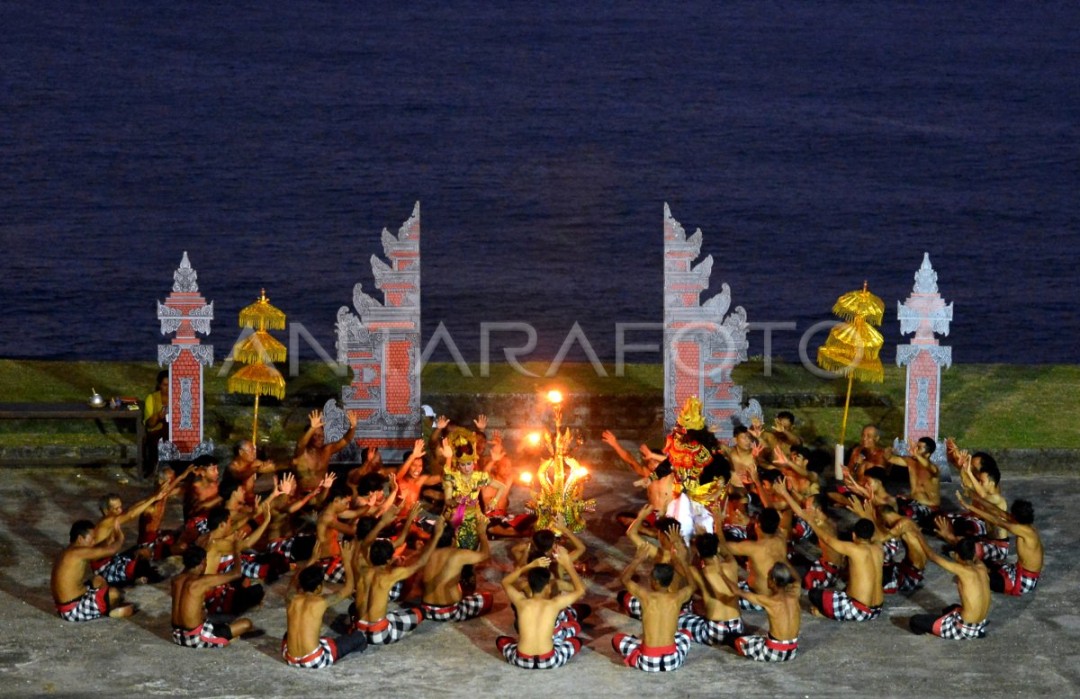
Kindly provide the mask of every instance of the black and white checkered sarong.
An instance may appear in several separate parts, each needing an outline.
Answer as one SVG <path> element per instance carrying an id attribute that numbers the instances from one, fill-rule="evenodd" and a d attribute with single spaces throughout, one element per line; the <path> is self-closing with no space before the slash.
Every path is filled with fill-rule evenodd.
<path id="1" fill-rule="evenodd" d="M 740 637 L 735 640 L 735 649 L 738 654 L 753 660 L 764 662 L 782 662 L 796 658 L 798 645 L 798 638 L 782 641 L 775 639 L 771 636 L 764 636 L 754 635 Z"/>
<path id="2" fill-rule="evenodd" d="M 741 635 L 744 631 L 744 625 L 741 617 L 723 621 L 714 621 L 690 612 L 683 612 L 678 619 L 678 629 L 684 629 L 690 632 L 693 641 L 707 645 L 721 645 L 728 637 Z"/>
<path id="3" fill-rule="evenodd" d="M 1034 593 L 1042 573 L 1025 570 L 1018 564 L 1008 564 L 992 569 L 990 575 L 998 575 L 1004 580 L 1004 593 L 1013 596 Z"/>
<path id="4" fill-rule="evenodd" d="M 739 609 L 743 611 L 764 611 L 764 608 L 751 602 L 748 600 L 740 597 L 738 600 Z M 753 591 L 745 580 L 739 580 L 738 585 L 739 589 L 745 592 L 753 592 Z"/>
<path id="5" fill-rule="evenodd" d="M 724 524 L 722 527 L 722 532 L 726 541 L 742 541 L 748 539 L 748 533 L 746 527 L 738 525 L 728 524 Z"/>
<path id="6" fill-rule="evenodd" d="M 212 623 L 205 621 L 200 626 L 190 630 L 186 630 L 174 626 L 172 634 L 174 643 L 180 646 L 197 649 L 222 648 L 228 645 L 231 636 L 223 636 Z"/>
<path id="7" fill-rule="evenodd" d="M 128 552 L 116 554 L 109 558 L 97 560 L 91 563 L 92 570 L 110 584 L 123 584 L 133 581 L 136 564 L 135 556 Z"/>
<path id="8" fill-rule="evenodd" d="M 303 657 L 297 658 L 288 654 L 287 639 L 283 637 L 281 653 L 283 658 L 287 664 L 293 667 L 312 669 L 319 669 L 332 666 L 336 659 L 336 650 L 334 642 L 328 638 L 322 636 L 316 649 Z"/>
<path id="9" fill-rule="evenodd" d="M 88 586 L 86 592 L 80 597 L 68 603 L 56 605 L 59 616 L 66 621 L 77 622 L 83 622 L 101 618 L 107 615 L 109 610 L 108 603 L 108 587 L 93 588 Z"/>
<path id="10" fill-rule="evenodd" d="M 863 622 L 875 619 L 881 614 L 882 606 L 870 607 L 849 596 L 846 592 L 833 590 L 823 590 L 810 594 L 810 600 L 826 617 L 839 621 L 850 621 Z"/>
<path id="11" fill-rule="evenodd" d="M 976 543 L 976 556 L 988 563 L 1003 564 L 1007 559 L 1009 552 L 1009 538 L 1003 539 L 983 538 Z"/>
<path id="12" fill-rule="evenodd" d="M 638 637 L 618 632 L 612 639 L 613 648 L 623 657 L 625 665 L 647 672 L 664 672 L 677 670 L 684 662 L 691 644 L 690 632 L 681 630 L 676 633 L 671 646 L 660 648 L 649 648 L 644 646 Z"/>
<path id="13" fill-rule="evenodd" d="M 898 512 L 903 516 L 911 519 L 922 526 L 932 524 L 935 511 L 925 504 L 913 499 L 902 496 L 896 497 Z"/>
<path id="14" fill-rule="evenodd" d="M 838 580 L 839 568 L 822 557 L 812 563 L 803 579 L 803 585 L 804 589 L 823 589 L 835 585 Z"/>
<path id="15" fill-rule="evenodd" d="M 924 583 L 924 573 L 906 560 L 896 567 L 896 576 L 899 591 L 904 592 L 908 592 L 916 590 L 922 587 Z"/>
<path id="16" fill-rule="evenodd" d="M 270 567 L 267 564 L 257 561 L 255 551 L 245 551 L 240 554 L 240 558 L 241 572 L 243 577 L 251 579 L 266 579 Z M 220 557 L 218 571 L 220 573 L 227 573 L 232 571 L 235 565 L 235 556 L 232 554 L 227 554 Z"/>
<path id="17" fill-rule="evenodd" d="M 963 621 L 960 609 L 954 609 L 934 622 L 932 633 L 944 639 L 953 640 L 971 640 L 984 637 L 986 632 L 987 620 L 983 620 L 974 624 L 968 624 Z"/>
<path id="18" fill-rule="evenodd" d="M 396 642 L 403 638 L 410 632 L 417 628 L 424 618 L 423 612 L 418 608 L 410 608 L 405 610 L 389 611 L 382 620 L 371 622 L 364 620 L 357 620 L 354 627 L 358 631 L 366 634 L 369 644 L 378 645 L 384 645 Z"/>
<path id="19" fill-rule="evenodd" d="M 797 516 L 792 516 L 792 525 L 789 534 L 789 542 L 799 542 L 809 540 L 813 534 L 812 529 L 807 521 Z"/>
<path id="20" fill-rule="evenodd" d="M 884 557 L 884 561 L 887 563 L 891 562 L 896 563 L 900 562 L 904 557 L 901 540 L 897 537 L 883 542 L 882 546 Z"/>
<path id="21" fill-rule="evenodd" d="M 577 637 L 563 638 L 553 637 L 553 650 L 546 655 L 532 656 L 519 653 L 517 643 L 513 638 L 506 636 L 501 636 L 496 639 L 496 646 L 508 663 L 519 668 L 540 670 L 557 668 L 563 666 L 575 655 L 580 651 L 581 642 Z"/>
<path id="22" fill-rule="evenodd" d="M 324 581 L 338 584 L 343 583 L 345 579 L 345 567 L 341 556 L 332 556 L 317 560 L 315 564 L 322 567 L 324 571 Z"/>
<path id="23" fill-rule="evenodd" d="M 465 597 L 457 603 L 444 606 L 440 606 L 423 603 L 421 606 L 424 612 L 425 619 L 436 621 L 464 621 L 481 615 L 490 609 L 494 600 L 490 593 L 476 593 Z"/>

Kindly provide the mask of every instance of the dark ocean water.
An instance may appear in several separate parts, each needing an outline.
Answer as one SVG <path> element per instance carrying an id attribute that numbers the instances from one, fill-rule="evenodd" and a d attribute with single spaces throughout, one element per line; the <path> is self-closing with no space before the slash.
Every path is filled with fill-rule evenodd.
<path id="1" fill-rule="evenodd" d="M 699 226 L 714 257 L 713 287 L 726 281 L 752 321 L 796 322 L 798 330 L 775 335 L 775 353 L 794 360 L 800 332 L 828 315 L 835 297 L 867 281 L 887 303 L 886 343 L 900 342 L 895 303 L 907 296 L 924 251 L 930 252 L 944 297 L 956 303 L 950 343 L 957 362 L 1078 362 L 1077 284 L 1080 238 L 1080 3 L 655 3 L 633 0 L 605 7 L 583 3 L 168 3 L 118 0 L 105 3 L 0 3 L 0 356 L 153 360 L 159 338 L 154 303 L 166 296 L 184 249 L 218 315 L 211 338 L 221 358 L 236 335 L 235 314 L 265 286 L 271 299 L 333 354 L 333 320 L 358 280 L 371 289 L 369 261 L 384 226 L 394 231 L 421 201 L 425 340 L 444 321 L 468 361 L 477 361 L 480 322 L 532 323 L 540 335 L 533 359 L 551 358 L 576 320 L 604 359 L 614 354 L 615 323 L 662 321 L 662 208 L 665 201 L 690 233 Z M 753 333 L 750 354 L 762 353 L 762 334 Z"/>

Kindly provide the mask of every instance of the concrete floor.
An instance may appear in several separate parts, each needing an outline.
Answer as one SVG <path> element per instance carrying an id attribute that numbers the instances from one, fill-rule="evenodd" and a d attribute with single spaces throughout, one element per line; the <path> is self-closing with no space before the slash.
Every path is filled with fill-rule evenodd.
<path id="1" fill-rule="evenodd" d="M 639 632 L 640 624 L 616 611 L 612 585 L 632 550 L 613 520 L 613 512 L 638 506 L 627 472 L 598 469 L 590 489 L 600 502 L 584 538 L 590 546 L 587 602 L 598 609 L 584 633 L 586 647 L 565 669 L 533 673 L 508 667 L 494 647 L 496 636 L 512 632 L 512 615 L 500 590 L 490 616 L 459 625 L 427 623 L 398 645 L 373 649 L 324 671 L 304 671 L 285 667 L 278 654 L 285 621 L 282 603 L 285 581 L 273 585 L 263 606 L 250 615 L 265 635 L 215 651 L 194 651 L 171 644 L 167 584 L 135 588 L 128 593 L 140 610 L 132 619 L 70 624 L 56 617 L 47 585 L 51 563 L 75 518 L 95 518 L 94 503 L 103 492 L 118 491 L 128 503 L 146 490 L 115 469 L 6 469 L 0 483 L 0 696 L 311 696 L 335 693 L 394 696 L 640 696 L 645 695 L 700 696 L 737 692 L 743 695 L 854 696 L 1068 696 L 1080 694 L 1080 612 L 1077 608 L 1080 511 L 1073 503 L 1080 495 L 1080 477 L 1009 475 L 1007 465 L 1003 486 L 1007 496 L 1033 499 L 1047 551 L 1044 578 L 1034 596 L 1025 598 L 994 597 L 987 639 L 952 643 L 907 632 L 906 620 L 915 613 L 934 612 L 958 598 L 953 582 L 940 568 L 929 569 L 926 587 L 910 597 L 890 596 L 883 617 L 868 624 L 842 624 L 804 616 L 798 659 L 780 666 L 756 663 L 734 656 L 730 650 L 693 646 L 685 666 L 675 673 L 651 675 L 622 666 L 609 643 L 615 631 Z M 507 542 L 498 542 L 494 563 L 480 570 L 481 588 L 495 591 L 507 568 Z M 751 628 L 765 622 L 761 614 L 748 613 L 745 618 Z"/>

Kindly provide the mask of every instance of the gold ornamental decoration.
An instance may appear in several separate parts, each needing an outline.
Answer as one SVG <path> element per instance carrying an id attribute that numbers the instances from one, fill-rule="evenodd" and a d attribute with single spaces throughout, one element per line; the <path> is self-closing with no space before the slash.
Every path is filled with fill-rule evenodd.
<path id="1" fill-rule="evenodd" d="M 239 312 L 239 325 L 243 328 L 251 328 L 253 332 L 242 337 L 233 347 L 230 359 L 246 364 L 230 376 L 227 382 L 227 392 L 255 395 L 252 434 L 252 442 L 257 444 L 258 413 L 260 395 L 269 395 L 281 399 L 285 396 L 285 379 L 272 363 L 286 360 L 286 347 L 270 334 L 266 329 L 284 329 L 286 316 L 282 311 L 270 304 L 262 288 L 259 299 Z"/>
<path id="2" fill-rule="evenodd" d="M 821 368 L 848 377 L 848 383 L 839 446 L 844 444 L 853 382 L 856 378 L 861 381 L 880 383 L 884 381 L 884 371 L 879 355 L 884 343 L 883 335 L 873 326 L 882 324 L 885 303 L 878 297 L 870 292 L 865 281 L 862 289 L 846 293 L 838 299 L 832 311 L 844 321 L 833 328 L 825 342 L 818 350 L 817 363 Z"/>

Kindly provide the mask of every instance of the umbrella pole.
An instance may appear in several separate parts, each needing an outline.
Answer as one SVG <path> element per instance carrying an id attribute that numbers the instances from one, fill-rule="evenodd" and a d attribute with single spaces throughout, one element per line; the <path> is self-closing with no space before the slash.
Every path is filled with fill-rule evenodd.
<path id="1" fill-rule="evenodd" d="M 259 400 L 260 396 L 257 392 L 255 396 L 254 411 L 252 433 L 252 444 L 257 446 L 257 428 L 258 422 Z M 845 413 L 845 420 L 846 418 L 846 411 Z"/>
<path id="2" fill-rule="evenodd" d="M 835 462 L 834 463 L 835 479 L 842 480 L 842 470 L 844 462 L 844 443 L 846 439 L 846 426 L 848 417 L 853 379 L 853 373 L 850 372 L 847 390 L 842 421 L 841 438 L 836 446 Z"/>
<path id="3" fill-rule="evenodd" d="M 848 418 L 853 379 L 853 373 L 849 374 L 849 378 L 843 416 L 842 420 L 841 437 L 840 443 L 843 444 L 846 439 L 846 426 Z"/>

